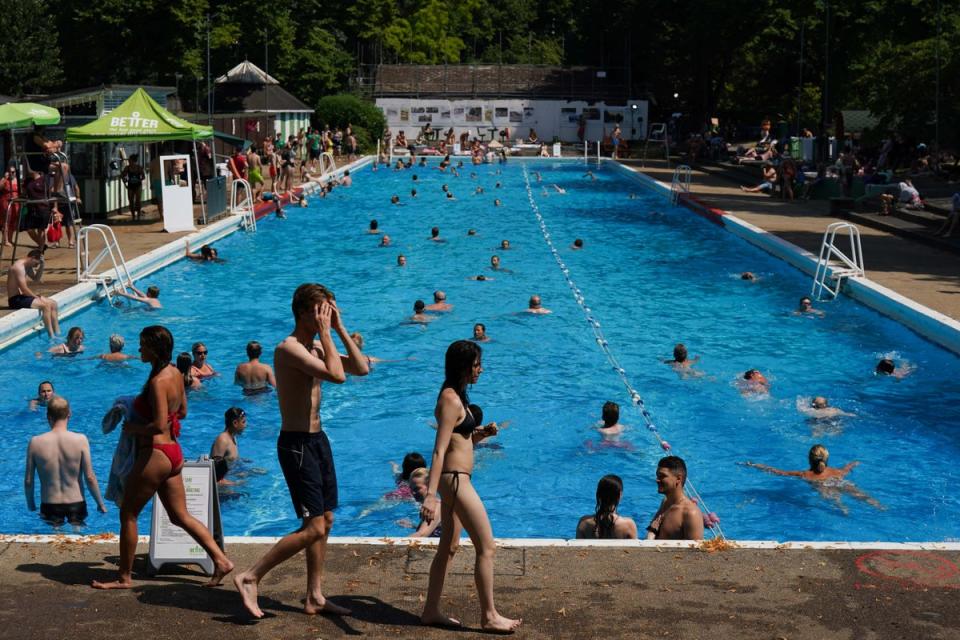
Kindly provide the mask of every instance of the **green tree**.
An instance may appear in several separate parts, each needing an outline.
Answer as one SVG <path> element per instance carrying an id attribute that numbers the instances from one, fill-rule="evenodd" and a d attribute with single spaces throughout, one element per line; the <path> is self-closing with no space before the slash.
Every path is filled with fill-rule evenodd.
<path id="1" fill-rule="evenodd" d="M 63 79 L 57 32 L 47 0 L 1 0 L 0 6 L 0 59 L 4 62 L 0 66 L 0 93 L 16 96 L 33 93 L 39 93 L 58 88 Z"/>

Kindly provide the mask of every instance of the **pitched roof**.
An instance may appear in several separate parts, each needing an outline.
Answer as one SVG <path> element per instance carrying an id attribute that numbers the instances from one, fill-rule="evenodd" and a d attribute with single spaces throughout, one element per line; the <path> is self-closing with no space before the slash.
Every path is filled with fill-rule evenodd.
<path id="1" fill-rule="evenodd" d="M 225 83 L 217 85 L 214 94 L 214 113 L 221 114 L 237 114 L 291 112 L 303 112 L 312 113 L 314 110 L 277 84 L 259 84 Z"/>
<path id="2" fill-rule="evenodd" d="M 269 85 L 279 85 L 278 81 L 251 62 L 245 60 L 231 69 L 225 74 L 217 78 L 214 82 L 219 85 L 227 83 L 236 84 Z"/>

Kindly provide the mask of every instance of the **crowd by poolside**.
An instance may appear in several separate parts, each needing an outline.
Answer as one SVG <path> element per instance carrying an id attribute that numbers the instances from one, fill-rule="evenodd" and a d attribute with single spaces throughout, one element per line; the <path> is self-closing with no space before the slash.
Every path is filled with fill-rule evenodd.
<path id="1" fill-rule="evenodd" d="M 234 382 L 247 395 L 277 392 L 281 423 L 276 452 L 301 526 L 275 544 L 261 559 L 233 579 L 246 611 L 256 619 L 264 616 L 257 602 L 260 582 L 273 568 L 306 550 L 307 588 L 304 612 L 346 615 L 350 612 L 327 599 L 322 590 L 323 560 L 338 501 L 333 455 L 319 418 L 323 383 L 342 384 L 350 376 L 368 376 L 382 360 L 363 353 L 363 336 L 348 330 L 334 294 L 323 285 L 307 283 L 297 288 L 291 301 L 294 329 L 273 351 L 273 367 L 261 361 L 264 348 L 255 340 L 246 344 L 246 359 L 234 368 Z M 481 345 L 490 341 L 485 324 L 477 322 L 470 338 L 451 342 L 445 353 L 444 375 L 434 410 L 437 431 L 430 459 L 412 451 L 394 468 L 396 488 L 384 498 L 418 503 L 419 523 L 409 522 L 410 537 L 439 537 L 421 621 L 430 625 L 459 626 L 459 621 L 440 610 L 444 579 L 464 529 L 476 548 L 476 579 L 484 630 L 513 632 L 521 622 L 501 615 L 494 604 L 493 583 L 494 534 L 482 502 L 472 482 L 475 449 L 489 444 L 506 424 L 483 420 L 483 409 L 470 401 L 468 390 L 483 374 Z M 194 342 L 189 352 L 174 353 L 174 336 L 162 325 L 143 328 L 139 337 L 139 359 L 150 365 L 150 374 L 138 395 L 117 398 L 103 419 L 105 432 L 123 424 L 118 452 L 126 446 L 127 458 L 118 467 L 116 456 L 105 496 L 120 506 L 120 560 L 117 580 L 93 583 L 100 589 L 130 589 L 139 513 L 156 493 L 174 524 L 184 529 L 207 551 L 216 568 L 208 585 L 218 586 L 235 567 L 206 530 L 186 509 L 181 471 L 185 457 L 178 441 L 189 394 L 220 373 L 209 363 L 206 343 Z M 27 460 L 27 507 L 35 511 L 34 475 L 40 475 L 41 515 L 49 524 L 82 526 L 88 512 L 80 483 L 81 475 L 100 512 L 107 510 L 95 476 L 86 437 L 69 431 L 69 401 L 57 395 L 52 381 L 42 381 L 30 409 L 45 408 L 50 430 L 29 440 Z M 580 518 L 572 532 L 584 539 L 701 540 L 713 522 L 685 492 L 688 471 L 684 459 L 668 454 L 657 462 L 656 485 L 663 499 L 641 535 L 634 520 L 617 512 L 625 488 L 618 475 L 606 474 L 597 483 L 595 511 Z M 791 472 L 748 460 L 742 464 L 778 475 L 802 477 L 843 510 L 841 491 L 881 509 L 878 502 L 844 479 L 858 462 L 831 468 L 827 449 L 818 443 L 808 451 L 809 469 Z M 247 416 L 241 407 L 229 407 L 224 414 L 224 427 L 211 444 L 209 454 L 221 488 L 244 480 L 235 472 Z M 52 337 L 60 334 L 56 305 L 31 292 L 28 281 L 43 271 L 43 252 L 37 248 L 15 263 L 8 277 L 8 295 L 31 298 L 24 308 L 38 308 Z M 436 290 L 431 304 L 417 299 L 407 322 L 424 325 L 441 320 L 454 307 L 442 290 Z M 617 443 L 628 428 L 620 422 L 620 406 L 607 400 L 596 428 L 602 442 Z M 816 421 L 851 415 L 818 396 L 798 403 L 798 411 Z M 667 364 L 683 378 L 703 376 L 685 344 L 677 344 Z M 49 348 L 52 357 L 74 357 L 86 352 L 82 327 L 71 327 L 65 341 Z M 744 396 L 768 395 L 772 384 L 761 370 L 744 371 L 737 387 Z M 149 286 L 144 293 L 130 283 L 122 297 L 149 310 L 161 309 L 159 288 Z M 95 358 L 116 363 L 134 357 L 124 353 L 125 339 L 116 334 L 109 337 L 109 350 Z M 884 358 L 876 365 L 876 375 L 902 377 L 912 372 L 909 365 Z M 186 243 L 184 258 L 213 265 L 224 260 L 207 244 L 194 253 Z M 551 313 L 537 294 L 531 295 L 523 312 L 539 317 Z M 794 313 L 816 318 L 825 315 L 805 296 Z M 489 265 L 497 278 L 511 273 L 494 254 Z M 446 157 L 437 168 L 453 175 L 464 166 Z M 412 156 L 391 168 L 398 172 L 422 165 Z M 366 232 L 381 236 L 380 247 L 390 245 L 375 219 Z M 446 242 L 436 226 L 425 242 Z M 583 239 L 573 239 L 570 251 L 585 251 Z M 397 255 L 396 268 L 405 268 L 407 256 Z M 389 161 L 374 163 L 373 170 L 390 168 Z M 757 281 L 755 274 L 743 272 L 742 281 Z M 479 154 L 479 162 L 504 161 Z M 499 250 L 511 250 L 509 239 L 503 239 Z M 597 179 L 590 170 L 582 179 Z"/>

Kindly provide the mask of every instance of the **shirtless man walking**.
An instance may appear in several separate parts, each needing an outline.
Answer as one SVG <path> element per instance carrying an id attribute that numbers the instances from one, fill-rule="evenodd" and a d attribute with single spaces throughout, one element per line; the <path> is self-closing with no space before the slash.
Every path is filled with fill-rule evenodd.
<path id="1" fill-rule="evenodd" d="M 322 612 L 348 616 L 349 610 L 329 602 L 322 593 L 322 579 L 327 540 L 338 501 L 336 474 L 329 442 L 319 423 L 323 381 L 341 385 L 349 374 L 361 376 L 369 374 L 367 361 L 344 326 L 332 293 L 320 284 L 301 284 L 293 294 L 292 309 L 296 324 L 292 333 L 278 345 L 274 353 L 281 424 L 277 447 L 279 460 L 298 516 L 302 521 L 300 528 L 282 538 L 248 570 L 236 576 L 234 581 L 247 611 L 258 619 L 264 615 L 257 602 L 258 584 L 272 568 L 306 549 L 307 591 L 304 612 L 309 615 Z M 347 351 L 347 356 L 340 356 L 333 341 L 331 329 L 335 330 Z"/>
<path id="2" fill-rule="evenodd" d="M 677 456 L 667 456 L 659 461 L 656 476 L 658 492 L 666 496 L 647 529 L 646 539 L 671 540 L 702 540 L 704 526 L 701 511 L 693 501 L 685 495 L 683 488 L 687 474 L 685 462 Z"/>
<path id="3" fill-rule="evenodd" d="M 42 249 L 33 249 L 26 256 L 14 262 L 9 268 L 7 283 L 8 305 L 11 309 L 34 309 L 39 310 L 42 316 L 44 325 L 50 337 L 60 334 L 57 302 L 51 298 L 38 295 L 31 291 L 27 283 L 27 276 L 36 283 L 41 280 L 44 266 L 43 253 Z"/>
<path id="4" fill-rule="evenodd" d="M 260 362 L 262 347 L 258 341 L 250 341 L 245 348 L 249 361 L 236 366 L 234 384 L 241 386 L 245 395 L 250 395 L 267 391 L 276 387 L 276 381 L 273 370 L 270 366 Z"/>
<path id="5" fill-rule="evenodd" d="M 28 447 L 24 484 L 27 506 L 30 511 L 35 511 L 34 478 L 39 473 L 41 489 L 40 513 L 44 520 L 57 528 L 65 521 L 74 526 L 82 526 L 87 515 L 87 509 L 80 481 L 80 472 L 84 474 L 89 492 L 95 500 L 99 512 L 106 513 L 106 507 L 102 498 L 92 464 L 89 444 L 85 435 L 68 431 L 68 423 L 71 413 L 68 401 L 56 395 L 47 403 L 47 416 L 51 431 L 31 438 Z"/>

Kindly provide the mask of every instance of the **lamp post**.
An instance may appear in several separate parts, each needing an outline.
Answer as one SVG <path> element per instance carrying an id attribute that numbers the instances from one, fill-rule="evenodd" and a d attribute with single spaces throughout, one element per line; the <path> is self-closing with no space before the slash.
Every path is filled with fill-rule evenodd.
<path id="1" fill-rule="evenodd" d="M 825 0 L 824 4 L 825 8 L 825 45 L 824 49 L 825 65 L 825 72 L 823 90 L 823 105 L 821 139 L 821 144 L 820 159 L 824 161 L 829 161 L 830 157 L 829 140 L 828 132 L 830 115 L 829 110 L 830 106 L 829 97 L 830 65 L 830 59 L 829 55 L 830 47 L 830 9 L 829 0 Z"/>
<path id="2" fill-rule="evenodd" d="M 636 125 L 635 118 L 638 107 L 638 104 L 632 103 L 630 108 L 631 118 L 631 140 L 636 140 Z"/>

